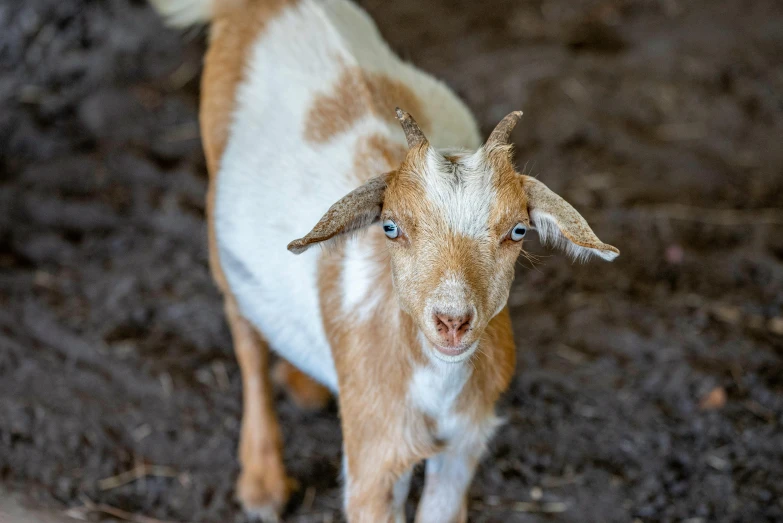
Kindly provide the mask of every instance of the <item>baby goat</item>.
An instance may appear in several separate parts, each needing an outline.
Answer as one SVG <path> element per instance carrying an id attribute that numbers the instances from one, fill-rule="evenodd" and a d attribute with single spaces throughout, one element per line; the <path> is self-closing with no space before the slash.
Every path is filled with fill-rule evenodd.
<path id="1" fill-rule="evenodd" d="M 182 26 L 210 21 L 211 30 L 202 83 L 201 128 L 210 177 L 208 211 L 211 269 L 222 292 L 243 380 L 244 407 L 239 454 L 242 468 L 236 491 L 246 511 L 266 521 L 277 519 L 292 489 L 283 465 L 280 432 L 273 406 L 270 374 L 275 376 L 301 405 L 323 404 L 330 392 L 338 395 L 344 439 L 345 511 L 350 522 L 402 521 L 412 467 L 426 459 L 426 483 L 416 522 L 461 522 L 467 519 L 466 492 L 480 457 L 498 424 L 493 405 L 513 377 L 515 350 L 506 302 L 525 231 L 535 227 L 542 240 L 556 243 L 576 258 L 614 259 L 620 251 L 600 241 L 579 213 L 539 181 L 515 172 L 509 136 L 521 113 L 512 113 L 503 119 L 482 146 L 476 123 L 467 108 L 445 85 L 393 55 L 364 11 L 346 0 L 152 0 L 171 23 Z M 284 359 L 272 374 L 268 367 L 270 346 Z M 335 244 L 332 249 L 308 249 L 316 244 Z"/>

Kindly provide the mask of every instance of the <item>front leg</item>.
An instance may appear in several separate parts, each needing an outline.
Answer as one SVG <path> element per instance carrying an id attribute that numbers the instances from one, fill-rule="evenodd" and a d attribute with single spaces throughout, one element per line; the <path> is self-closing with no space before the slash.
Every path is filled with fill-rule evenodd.
<path id="1" fill-rule="evenodd" d="M 384 523 L 402 523 L 406 522 L 405 513 L 405 504 L 407 499 L 412 473 L 412 468 L 402 474 L 397 474 L 380 464 L 372 465 L 368 463 L 366 467 L 356 467 L 353 475 L 346 465 L 345 470 L 345 504 L 347 519 L 350 523 L 368 521 Z"/>
<path id="2" fill-rule="evenodd" d="M 426 461 L 425 488 L 416 514 L 416 523 L 463 523 L 467 521 L 467 491 L 472 480 L 481 452 L 476 453 L 461 449 L 449 449 L 431 458 Z"/>

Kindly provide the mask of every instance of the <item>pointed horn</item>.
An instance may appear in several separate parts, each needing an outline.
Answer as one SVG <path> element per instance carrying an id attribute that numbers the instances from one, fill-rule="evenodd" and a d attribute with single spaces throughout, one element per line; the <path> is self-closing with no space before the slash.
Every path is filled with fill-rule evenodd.
<path id="1" fill-rule="evenodd" d="M 423 144 L 425 145 L 429 142 L 412 116 L 398 107 L 396 109 L 396 116 L 400 123 L 406 137 L 409 148 L 412 148 Z"/>
<path id="2" fill-rule="evenodd" d="M 486 145 L 490 147 L 500 145 L 508 145 L 511 134 L 513 130 L 523 114 L 522 111 L 514 111 L 509 114 L 500 121 L 487 140 Z"/>

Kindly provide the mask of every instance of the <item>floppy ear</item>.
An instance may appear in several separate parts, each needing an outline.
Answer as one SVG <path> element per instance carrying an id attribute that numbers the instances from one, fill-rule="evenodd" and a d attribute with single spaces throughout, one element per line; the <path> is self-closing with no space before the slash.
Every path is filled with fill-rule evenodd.
<path id="1" fill-rule="evenodd" d="M 329 241 L 363 228 L 378 220 L 382 209 L 388 174 L 385 174 L 371 179 L 363 185 L 354 190 L 330 207 L 326 213 L 309 233 L 302 238 L 290 242 L 286 248 L 295 254 L 300 254 L 314 244 Z"/>
<path id="2" fill-rule="evenodd" d="M 550 243 L 565 250 L 571 256 L 577 260 L 583 261 L 594 255 L 609 261 L 614 260 L 619 254 L 619 250 L 612 246 L 601 242 L 596 236 L 586 221 L 571 205 L 545 185 L 534 178 L 527 176 L 523 176 L 523 187 L 527 196 L 528 212 L 543 244 Z"/>

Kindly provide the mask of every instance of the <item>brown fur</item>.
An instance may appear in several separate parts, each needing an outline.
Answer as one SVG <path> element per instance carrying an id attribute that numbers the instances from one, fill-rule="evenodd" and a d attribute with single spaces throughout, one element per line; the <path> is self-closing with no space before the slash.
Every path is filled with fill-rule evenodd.
<path id="1" fill-rule="evenodd" d="M 395 122 L 395 110 L 397 106 L 404 107 L 417 115 L 423 128 L 427 128 L 429 124 L 422 102 L 411 89 L 401 82 L 378 73 L 370 73 L 356 67 L 349 67 L 344 70 L 337 82 L 330 90 L 315 97 L 307 114 L 304 132 L 305 139 L 315 143 L 323 143 L 348 130 L 361 118 L 369 113 L 390 122 Z"/>
<path id="2" fill-rule="evenodd" d="M 481 350 L 474 355 L 472 361 L 475 368 L 471 379 L 463 390 L 458 402 L 457 409 L 464 412 L 469 412 L 476 421 L 483 419 L 487 412 L 492 410 L 495 403 L 508 386 L 515 370 L 516 362 L 516 351 L 508 306 L 490 321 L 482 337 Z"/>
<path id="3" fill-rule="evenodd" d="M 306 410 L 317 410 L 325 407 L 331 398 L 331 394 L 327 388 L 317 383 L 304 373 L 287 361 L 280 359 L 275 365 L 272 374 L 274 382 L 283 387 L 289 396 L 299 408 Z"/>
<path id="4" fill-rule="evenodd" d="M 370 178 L 381 173 L 392 171 L 404 160 L 407 150 L 403 145 L 396 143 L 389 138 L 377 133 L 360 138 L 357 143 L 354 161 L 355 173 L 359 182 L 364 183 Z"/>

